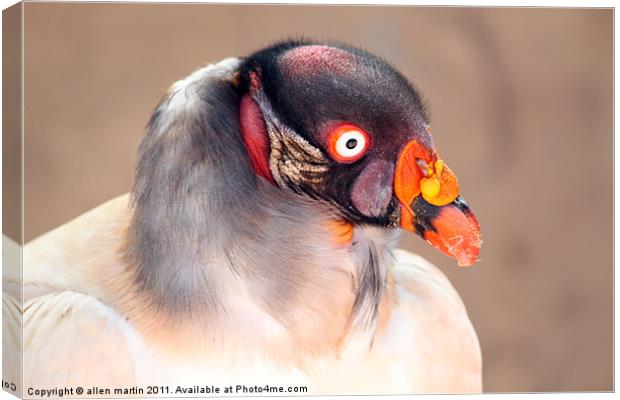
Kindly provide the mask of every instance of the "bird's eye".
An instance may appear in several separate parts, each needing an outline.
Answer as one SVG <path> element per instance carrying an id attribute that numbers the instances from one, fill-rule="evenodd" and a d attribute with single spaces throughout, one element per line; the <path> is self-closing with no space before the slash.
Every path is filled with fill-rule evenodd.
<path id="1" fill-rule="evenodd" d="M 364 130 L 354 125 L 348 124 L 338 125 L 330 134 L 329 141 L 329 151 L 331 156 L 337 161 L 343 163 L 351 163 L 356 161 L 362 157 L 368 149 L 370 142 L 368 134 Z"/>

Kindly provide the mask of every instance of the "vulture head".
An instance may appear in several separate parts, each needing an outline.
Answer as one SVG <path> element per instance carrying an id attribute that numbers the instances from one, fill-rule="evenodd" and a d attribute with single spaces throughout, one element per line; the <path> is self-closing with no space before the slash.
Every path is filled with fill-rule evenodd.
<path id="1" fill-rule="evenodd" d="M 309 42 L 284 42 L 257 52 L 242 61 L 234 83 L 239 99 L 239 121 L 241 133 L 252 167 L 256 174 L 276 186 L 333 206 L 344 220 L 354 225 L 372 225 L 387 228 L 401 228 L 418 234 L 427 242 L 444 253 L 457 259 L 459 265 L 466 266 L 476 262 L 481 246 L 479 223 L 461 194 L 457 178 L 437 152 L 421 95 L 402 75 L 385 61 L 365 51 L 343 45 L 328 45 Z"/>

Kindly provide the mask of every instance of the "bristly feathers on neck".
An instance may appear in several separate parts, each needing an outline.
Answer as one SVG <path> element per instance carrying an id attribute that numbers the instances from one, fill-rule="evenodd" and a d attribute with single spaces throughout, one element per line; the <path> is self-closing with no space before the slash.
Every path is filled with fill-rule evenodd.
<path id="1" fill-rule="evenodd" d="M 329 206 L 278 188 L 254 174 L 239 131 L 239 98 L 231 84 L 239 60 L 228 59 L 197 71 L 184 80 L 177 82 L 156 108 L 139 149 L 133 197 L 133 218 L 129 233 L 127 258 L 132 266 L 133 294 L 127 294 L 127 298 L 140 298 L 141 307 L 132 306 L 131 317 L 139 320 L 142 315 L 152 315 L 145 326 L 159 325 L 157 315 L 165 313 L 182 326 L 185 322 L 204 324 L 205 340 L 215 344 L 231 339 L 218 335 L 218 327 L 250 323 L 258 312 L 270 323 L 253 325 L 251 329 L 236 329 L 234 336 L 277 343 L 277 347 L 291 353 L 322 355 L 337 354 L 351 332 L 366 332 L 371 342 L 386 281 L 386 269 L 392 262 L 391 250 L 396 234 L 391 230 L 376 228 L 356 228 L 351 247 L 337 247 L 328 239 L 327 221 L 338 217 Z"/>

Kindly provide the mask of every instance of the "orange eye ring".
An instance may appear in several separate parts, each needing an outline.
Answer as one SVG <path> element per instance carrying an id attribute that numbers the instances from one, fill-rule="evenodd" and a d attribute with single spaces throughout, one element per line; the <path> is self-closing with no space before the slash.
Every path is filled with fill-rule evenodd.
<path id="1" fill-rule="evenodd" d="M 352 124 L 345 123 L 339 125 L 331 131 L 328 137 L 328 150 L 333 159 L 341 163 L 352 163 L 362 158 L 370 146 L 370 136 L 361 128 Z"/>

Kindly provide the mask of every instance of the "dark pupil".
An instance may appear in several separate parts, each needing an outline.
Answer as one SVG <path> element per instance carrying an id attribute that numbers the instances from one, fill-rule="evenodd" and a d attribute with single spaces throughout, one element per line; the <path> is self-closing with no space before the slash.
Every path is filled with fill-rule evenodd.
<path id="1" fill-rule="evenodd" d="M 354 149 L 357 145 L 357 139 L 353 138 L 350 138 L 346 143 L 346 147 L 349 149 Z"/>

